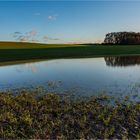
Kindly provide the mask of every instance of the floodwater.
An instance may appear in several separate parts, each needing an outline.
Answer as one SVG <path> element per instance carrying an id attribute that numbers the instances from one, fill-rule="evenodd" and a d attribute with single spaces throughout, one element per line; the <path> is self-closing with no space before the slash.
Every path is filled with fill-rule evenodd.
<path id="1" fill-rule="evenodd" d="M 140 85 L 140 56 L 133 56 L 129 57 L 113 57 L 91 58 L 69 59 L 63 59 L 49 60 L 38 62 L 19 64 L 4 66 L 0 66 L 0 90 L 14 89 L 21 88 L 29 88 L 33 87 L 42 86 L 47 89 L 49 89 L 58 92 L 62 92 L 71 91 L 79 94 L 88 96 L 89 95 L 93 95 L 103 93 L 107 93 L 112 95 L 119 96 L 126 95 L 130 93 L 139 93 Z"/>

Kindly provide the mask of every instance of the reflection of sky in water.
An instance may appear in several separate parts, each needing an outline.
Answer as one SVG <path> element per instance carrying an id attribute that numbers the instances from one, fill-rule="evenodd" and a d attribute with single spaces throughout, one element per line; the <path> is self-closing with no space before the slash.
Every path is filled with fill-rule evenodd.
<path id="1" fill-rule="evenodd" d="M 63 84 L 57 89 L 61 90 L 65 90 L 73 88 L 81 89 L 82 91 L 86 91 L 85 95 L 94 91 L 98 92 L 103 90 L 108 91 L 115 91 L 119 94 L 123 92 L 123 91 L 127 92 L 126 91 L 130 92 L 130 91 L 135 84 L 139 84 L 140 82 L 140 66 L 136 65 L 135 66 L 119 67 L 110 67 L 106 66 L 106 64 L 104 60 L 104 58 L 86 58 L 82 59 L 66 59 L 52 60 L 33 63 L 21 64 L 20 65 L 2 66 L 0 68 L 0 89 L 11 88 L 25 87 L 41 85 L 45 86 L 47 85 L 47 81 L 62 81 Z"/>

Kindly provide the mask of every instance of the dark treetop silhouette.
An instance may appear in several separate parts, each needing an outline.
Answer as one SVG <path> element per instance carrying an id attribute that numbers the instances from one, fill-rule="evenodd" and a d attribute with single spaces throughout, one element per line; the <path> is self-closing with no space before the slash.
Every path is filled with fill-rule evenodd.
<path id="1" fill-rule="evenodd" d="M 104 44 L 140 44 L 140 33 L 130 32 L 114 32 L 106 34 L 106 36 L 104 40 Z"/>

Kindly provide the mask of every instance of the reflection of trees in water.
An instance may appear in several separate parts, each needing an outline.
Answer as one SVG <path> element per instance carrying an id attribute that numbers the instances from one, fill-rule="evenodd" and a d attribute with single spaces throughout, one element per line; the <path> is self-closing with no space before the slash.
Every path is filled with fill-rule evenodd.
<path id="1" fill-rule="evenodd" d="M 140 65 L 140 56 L 121 56 L 119 57 L 104 57 L 104 61 L 105 60 L 107 66 L 125 66 L 136 65 Z"/>

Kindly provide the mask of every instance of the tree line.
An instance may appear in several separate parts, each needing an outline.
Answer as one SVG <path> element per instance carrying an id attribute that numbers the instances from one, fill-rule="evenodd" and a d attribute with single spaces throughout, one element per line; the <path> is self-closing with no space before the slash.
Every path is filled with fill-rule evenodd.
<path id="1" fill-rule="evenodd" d="M 140 33 L 130 32 L 114 32 L 106 34 L 104 41 L 104 44 L 140 44 Z"/>

